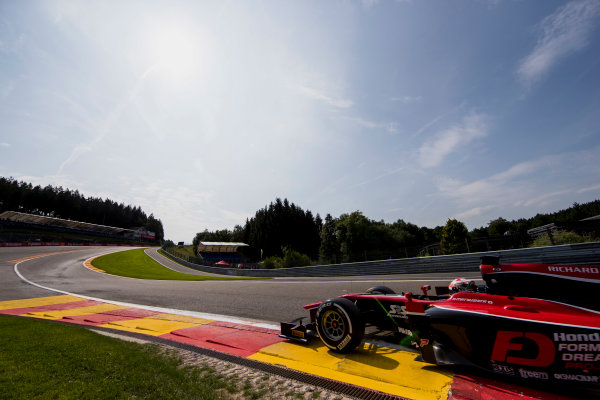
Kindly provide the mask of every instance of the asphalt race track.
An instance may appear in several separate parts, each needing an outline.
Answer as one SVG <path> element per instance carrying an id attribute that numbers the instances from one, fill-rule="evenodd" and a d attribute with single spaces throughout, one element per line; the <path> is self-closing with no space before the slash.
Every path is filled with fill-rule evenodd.
<path id="1" fill-rule="evenodd" d="M 85 261 L 102 254 L 129 249 L 125 247 L 0 247 L 0 314 L 24 316 L 92 326 L 101 329 L 143 336 L 146 340 L 167 341 L 169 346 L 192 346 L 193 351 L 204 352 L 215 350 L 214 358 L 234 356 L 236 361 L 272 372 L 311 384 L 318 378 L 321 386 L 337 385 L 335 390 L 363 398 L 454 399 L 458 400 L 487 399 L 566 400 L 576 398 L 598 398 L 597 390 L 548 392 L 544 388 L 524 387 L 474 374 L 435 367 L 415 361 L 416 354 L 414 350 L 390 344 L 384 336 L 372 331 L 358 350 L 343 356 L 333 353 L 317 339 L 305 345 L 280 338 L 277 323 L 307 316 L 302 305 L 346 293 L 363 292 L 369 287 L 382 285 L 389 286 L 397 292 L 407 291 L 420 292 L 420 285 L 443 286 L 455 277 L 454 273 L 434 274 L 342 277 L 338 278 L 283 278 L 279 279 L 189 282 L 185 281 L 156 281 L 117 277 L 85 267 Z M 145 252 L 169 268 L 187 273 L 202 274 L 173 262 L 157 253 L 155 248 Z M 462 277 L 478 279 L 475 272 Z"/>
<path id="2" fill-rule="evenodd" d="M 0 300 L 20 299 L 56 295 L 53 291 L 42 289 L 23 281 L 14 271 L 15 263 L 26 258 L 45 254 L 49 255 L 20 262 L 17 267 L 20 274 L 27 280 L 41 286 L 77 295 L 141 305 L 232 316 L 277 323 L 305 316 L 303 305 L 347 293 L 362 292 L 371 286 L 386 285 L 398 292 L 405 291 L 419 292 L 421 284 L 428 284 L 432 287 L 446 285 L 455 277 L 455 273 L 439 274 L 399 275 L 322 278 L 280 278 L 261 280 L 212 281 L 191 282 L 185 281 L 156 281 L 127 278 L 94 272 L 84 267 L 83 262 L 88 258 L 114 251 L 127 250 L 123 247 L 20 247 L 16 248 L 0 248 Z M 179 265 L 156 253 L 156 249 L 148 249 L 148 254 L 156 258 L 167 267 L 188 273 L 201 273 Z M 462 274 L 463 277 L 480 278 L 477 274 Z"/>

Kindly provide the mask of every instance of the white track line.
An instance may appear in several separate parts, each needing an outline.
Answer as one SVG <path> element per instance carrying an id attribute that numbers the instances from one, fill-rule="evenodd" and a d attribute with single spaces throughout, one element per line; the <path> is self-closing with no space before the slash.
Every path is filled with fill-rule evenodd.
<path id="1" fill-rule="evenodd" d="M 29 280 L 21 274 L 18 268 L 19 264 L 31 260 L 25 260 L 14 264 L 14 271 L 21 280 L 33 286 L 43 289 L 59 293 L 102 302 L 128 307 L 145 309 L 162 313 L 167 313 L 198 318 L 207 319 L 223 322 L 248 325 L 264 328 L 278 330 L 280 326 L 266 321 L 259 321 L 229 316 L 191 311 L 151 306 L 132 303 L 122 302 L 83 295 L 44 286 Z"/>

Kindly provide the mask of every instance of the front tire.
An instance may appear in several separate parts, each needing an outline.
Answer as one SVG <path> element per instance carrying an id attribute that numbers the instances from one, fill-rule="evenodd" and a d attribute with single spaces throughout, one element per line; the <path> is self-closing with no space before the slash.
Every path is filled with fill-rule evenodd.
<path id="1" fill-rule="evenodd" d="M 319 336 L 325 345 L 335 352 L 346 353 L 351 351 L 362 342 L 364 334 L 364 325 L 358 307 L 350 300 L 343 298 L 335 298 L 323 302 L 318 309 L 316 315 L 316 326 Z"/>

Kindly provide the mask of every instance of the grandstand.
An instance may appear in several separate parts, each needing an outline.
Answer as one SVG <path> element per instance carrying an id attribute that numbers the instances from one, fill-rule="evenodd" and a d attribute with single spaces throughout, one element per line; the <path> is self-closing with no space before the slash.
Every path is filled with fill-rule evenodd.
<path id="1" fill-rule="evenodd" d="M 563 222 L 551 223 L 530 229 L 526 232 L 534 239 L 538 238 L 543 235 L 548 235 L 552 239 L 552 235 L 559 232 L 574 232 L 580 235 L 585 236 L 597 237 L 600 236 L 600 215 L 599 215 L 572 222 Z"/>
<path id="2" fill-rule="evenodd" d="M 197 254 L 202 260 L 214 263 L 221 261 L 226 261 L 227 263 L 236 264 L 247 261 L 247 257 L 240 253 L 239 249 L 249 247 L 249 245 L 244 243 L 228 242 L 199 242 L 197 249 Z"/>
<path id="3" fill-rule="evenodd" d="M 99 242 L 110 240 L 121 242 L 154 242 L 156 238 L 154 233 L 141 228 L 130 229 L 94 224 L 51 217 L 23 213 L 12 211 L 0 212 L 0 241 L 6 241 L 57 240 L 79 240 L 93 242 Z"/>

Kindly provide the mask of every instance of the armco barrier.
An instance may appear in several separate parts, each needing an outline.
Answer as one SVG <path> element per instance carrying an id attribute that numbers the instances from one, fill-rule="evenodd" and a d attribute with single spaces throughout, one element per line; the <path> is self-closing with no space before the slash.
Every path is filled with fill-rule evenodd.
<path id="1" fill-rule="evenodd" d="M 457 272 L 478 271 L 481 256 L 500 256 L 502 263 L 582 264 L 600 264 L 600 242 L 585 243 L 545 247 L 463 254 L 376 261 L 278 269 L 269 270 L 263 269 L 247 269 L 225 268 L 200 265 L 191 263 L 166 253 L 171 258 L 182 264 L 194 269 L 210 273 L 229 275 L 255 277 L 303 277 L 372 275 L 435 272 Z"/>

